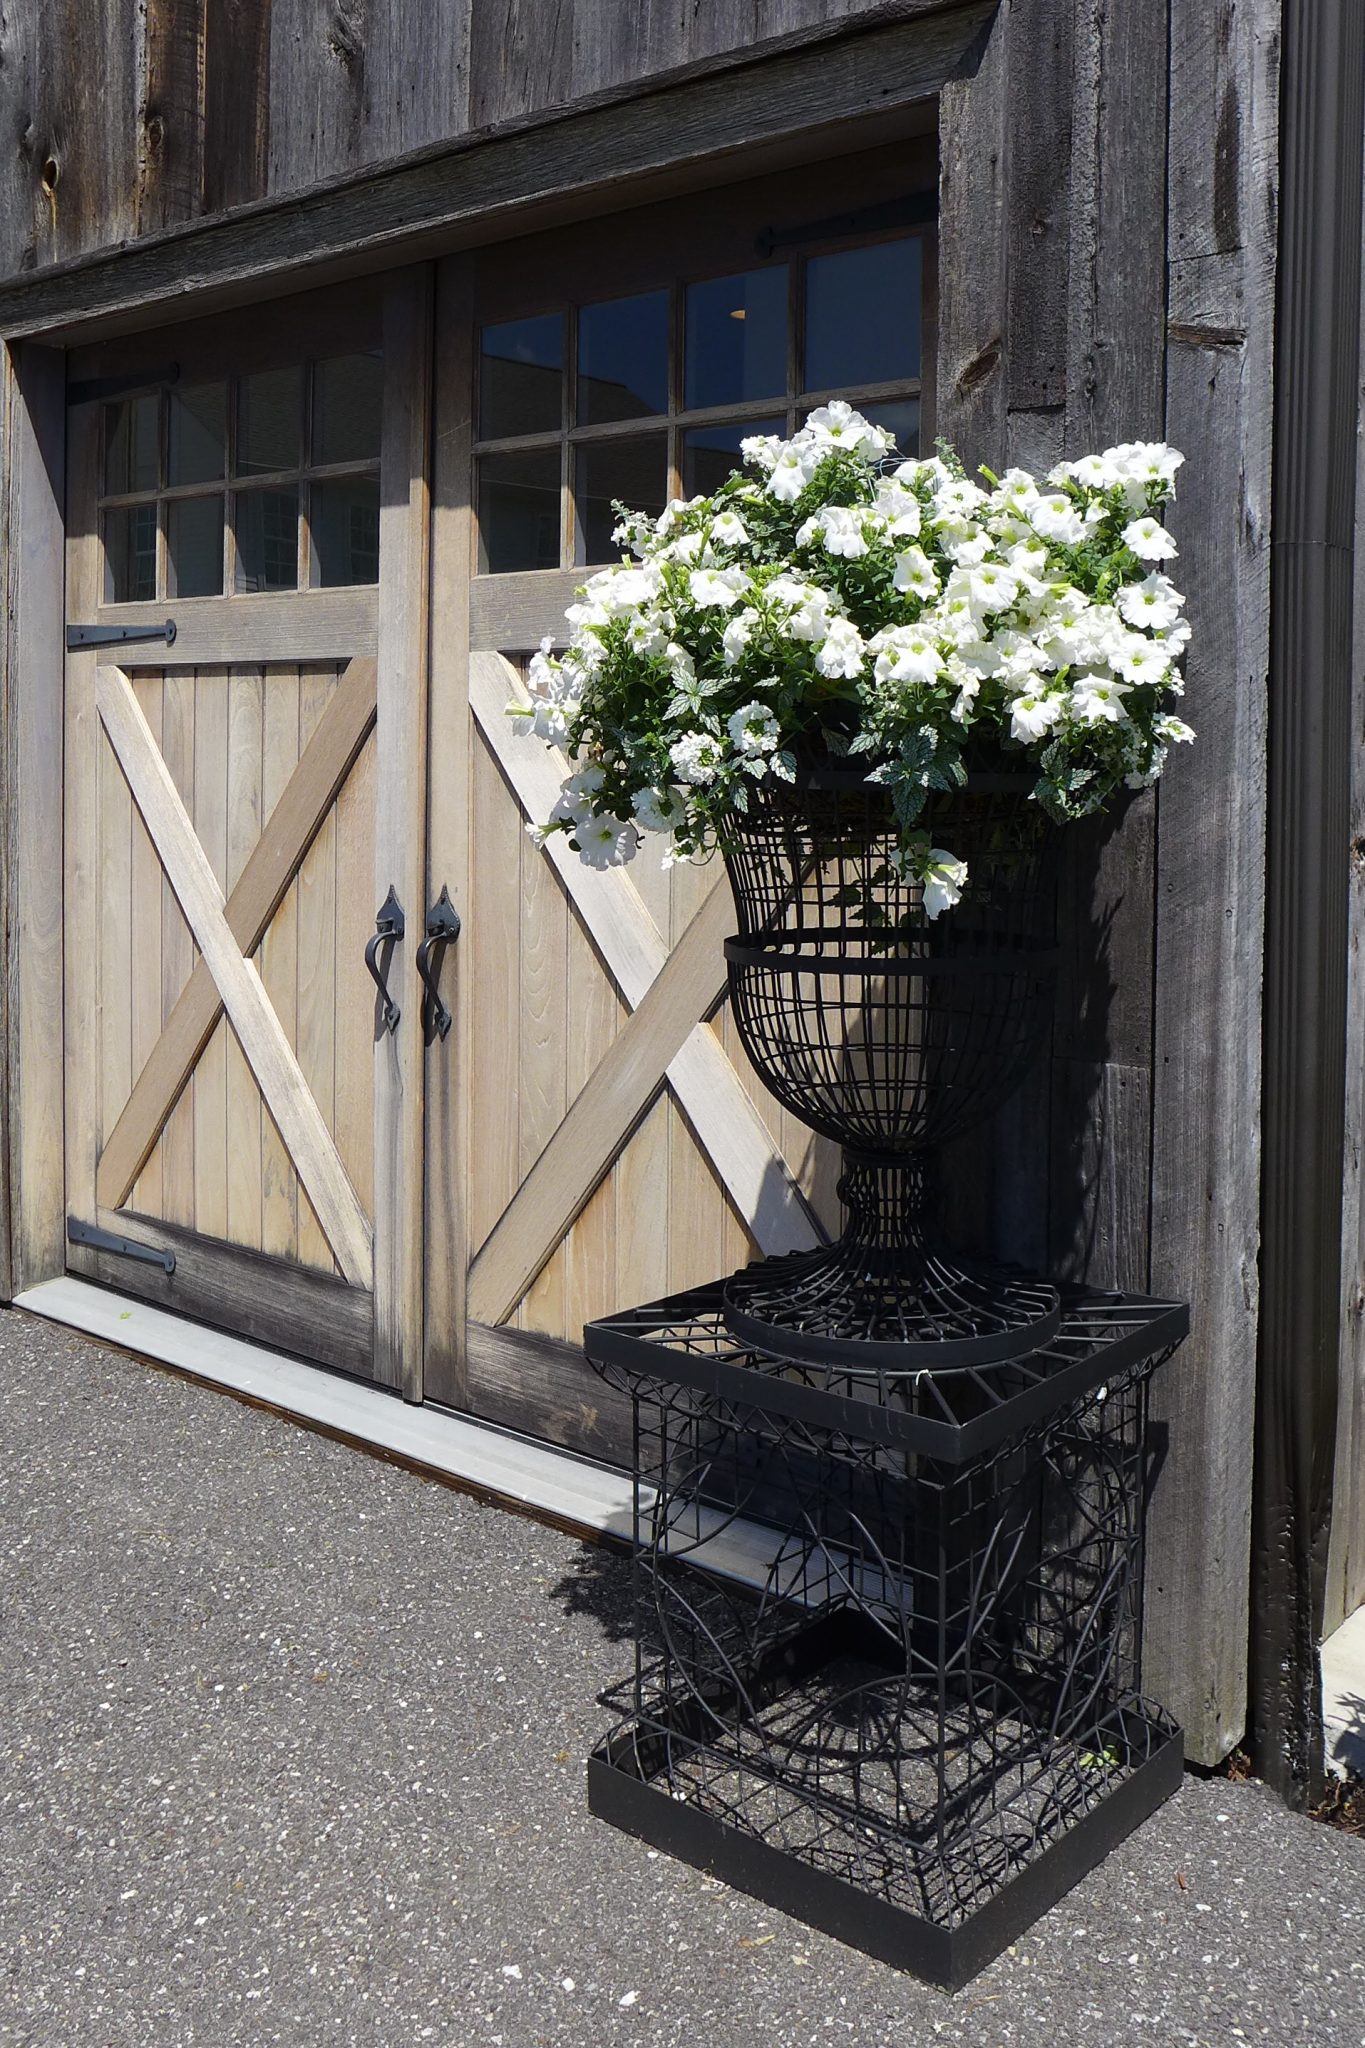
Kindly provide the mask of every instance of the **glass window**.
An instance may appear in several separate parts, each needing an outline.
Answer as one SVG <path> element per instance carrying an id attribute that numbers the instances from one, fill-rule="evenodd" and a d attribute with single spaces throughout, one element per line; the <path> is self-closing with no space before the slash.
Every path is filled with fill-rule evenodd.
<path id="1" fill-rule="evenodd" d="M 859 408 L 870 422 L 889 430 L 895 435 L 896 449 L 900 455 L 910 457 L 917 456 L 920 448 L 920 401 L 917 397 L 907 399 L 865 404 Z"/>
<path id="2" fill-rule="evenodd" d="M 105 407 L 105 489 L 110 495 L 155 489 L 159 480 L 159 394 L 152 392 Z"/>
<path id="3" fill-rule="evenodd" d="M 312 462 L 316 465 L 379 460 L 382 429 L 383 365 L 379 352 L 372 352 L 335 358 L 317 363 L 314 368 Z"/>
<path id="4" fill-rule="evenodd" d="M 222 594 L 223 584 L 224 499 L 220 495 L 171 501 L 167 509 L 167 596 L 184 598 Z"/>
<path id="5" fill-rule="evenodd" d="M 783 396 L 787 387 L 788 272 L 783 265 L 689 285 L 686 295 L 684 366 L 684 404 L 691 409 Z"/>
<path id="6" fill-rule="evenodd" d="M 577 518 L 577 561 L 593 565 L 619 560 L 624 550 L 611 536 L 617 519 L 614 503 L 658 517 L 667 502 L 667 437 L 661 433 L 578 446 L 576 454 L 575 495 Z"/>
<path id="7" fill-rule="evenodd" d="M 255 373 L 243 378 L 238 386 L 235 461 L 236 473 L 246 475 L 298 469 L 301 459 L 302 397 L 302 368 L 298 365 Z"/>
<path id="8" fill-rule="evenodd" d="M 669 326 L 670 294 L 665 290 L 582 308 L 579 314 L 577 368 L 577 423 L 598 424 L 668 411 Z"/>
<path id="9" fill-rule="evenodd" d="M 490 573 L 556 568 L 560 565 L 561 499 L 559 448 L 483 456 L 479 464 L 480 571 Z"/>
<path id="10" fill-rule="evenodd" d="M 914 237 L 810 258 L 806 267 L 805 365 L 803 390 L 841 392 L 851 387 L 919 376 L 921 356 L 920 309 L 921 281 L 921 241 Z"/>
<path id="11" fill-rule="evenodd" d="M 689 429 L 682 439 L 682 482 L 684 496 L 711 495 L 734 470 L 742 468 L 741 441 L 753 435 L 786 435 L 785 414 L 745 422 Z"/>
<path id="12" fill-rule="evenodd" d="M 236 589 L 241 592 L 293 589 L 297 587 L 299 491 L 297 486 L 239 492 L 234 501 L 234 520 L 237 554 Z"/>
<path id="13" fill-rule="evenodd" d="M 128 508 L 110 510 L 104 514 L 106 561 L 106 602 L 118 603 L 151 601 L 156 595 L 157 507 L 152 503 Z"/>
<path id="14" fill-rule="evenodd" d="M 314 586 L 328 587 L 378 582 L 380 529 L 379 480 L 363 477 L 315 483 L 311 488 L 309 521 L 312 545 Z"/>
<path id="15" fill-rule="evenodd" d="M 225 475 L 226 384 L 220 383 L 172 389 L 169 395 L 168 483 L 173 486 L 216 481 Z"/>
<path id="16" fill-rule="evenodd" d="M 560 429 L 563 400 L 564 324 L 561 315 L 555 314 L 502 323 L 482 329 L 480 360 L 480 436 L 486 439 Z"/>

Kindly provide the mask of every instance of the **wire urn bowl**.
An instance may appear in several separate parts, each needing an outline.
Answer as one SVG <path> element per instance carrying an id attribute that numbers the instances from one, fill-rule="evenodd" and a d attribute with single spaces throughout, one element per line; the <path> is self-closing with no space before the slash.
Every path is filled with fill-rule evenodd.
<path id="1" fill-rule="evenodd" d="M 960 902 L 935 920 L 926 915 L 924 884 L 905 872 L 890 794 L 855 767 L 830 763 L 786 785 L 771 780 L 756 790 L 724 849 L 740 930 L 726 945 L 732 1015 L 750 1060 L 771 1093 L 809 1127 L 843 1147 L 844 1233 L 828 1248 L 761 1261 L 725 1283 L 725 1314 L 736 1337 L 796 1359 L 865 1366 L 873 1374 L 996 1362 L 1034 1350 L 1055 1336 L 1061 1310 L 1051 1284 L 964 1259 L 942 1242 L 932 1221 L 930 1155 L 992 1113 L 1017 1088 L 1040 1051 L 1050 1020 L 1057 956 L 1053 940 L 1052 833 L 1025 776 L 983 765 L 958 792 L 932 796 L 920 825 L 969 869 Z"/>

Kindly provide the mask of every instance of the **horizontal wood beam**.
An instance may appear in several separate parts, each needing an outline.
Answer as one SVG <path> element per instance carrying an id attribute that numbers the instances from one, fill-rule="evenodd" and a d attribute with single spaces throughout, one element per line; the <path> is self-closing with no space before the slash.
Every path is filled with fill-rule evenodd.
<path id="1" fill-rule="evenodd" d="M 662 86 L 643 94 L 628 86 L 573 108 L 511 122 L 371 172 L 279 201 L 264 202 L 3 282 L 0 286 L 0 334 L 69 338 L 163 323 L 172 312 L 210 311 L 248 293 L 290 290 L 509 234 L 584 210 L 598 194 L 618 208 L 654 195 L 662 180 L 705 182 L 709 166 L 723 167 L 736 154 L 795 144 L 806 158 L 867 142 L 867 124 L 929 103 L 968 60 L 995 11 L 996 0 L 900 0 L 889 24 L 851 34 L 846 22 L 826 24 L 826 38 L 793 47 L 791 37 L 736 53 L 733 67 L 697 77 L 691 69 L 666 75 Z"/>

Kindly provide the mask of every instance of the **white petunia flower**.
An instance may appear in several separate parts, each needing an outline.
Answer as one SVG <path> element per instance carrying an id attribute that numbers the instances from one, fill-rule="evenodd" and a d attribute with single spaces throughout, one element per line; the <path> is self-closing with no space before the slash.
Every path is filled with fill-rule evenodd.
<path id="1" fill-rule="evenodd" d="M 717 515 L 711 522 L 710 537 L 713 542 L 728 546 L 747 546 L 749 537 L 747 529 L 738 515 L 728 510 Z"/>
<path id="2" fill-rule="evenodd" d="M 933 922 L 944 910 L 953 908 L 959 903 L 968 875 L 967 864 L 944 849 L 930 847 L 925 860 L 923 903 L 926 917 Z"/>
<path id="3" fill-rule="evenodd" d="M 1134 685 L 1152 685 L 1161 681 L 1168 666 L 1169 657 L 1165 650 L 1154 645 L 1139 634 L 1134 633 L 1115 646 L 1112 656 L 1112 664 L 1127 683 Z"/>
<path id="4" fill-rule="evenodd" d="M 789 443 L 778 454 L 769 474 L 768 491 L 779 503 L 793 503 L 803 492 L 813 473 L 814 465 L 803 458 L 803 454 Z"/>
<path id="5" fill-rule="evenodd" d="M 896 589 L 929 601 L 937 596 L 939 588 L 937 573 L 926 555 L 920 547 L 911 547 L 896 555 L 893 578 Z"/>
<path id="6" fill-rule="evenodd" d="M 740 659 L 751 638 L 753 630 L 758 621 L 758 614 L 752 607 L 747 607 L 728 621 L 722 636 L 722 648 L 726 662 L 732 665 Z"/>
<path id="7" fill-rule="evenodd" d="M 919 500 L 914 493 L 891 479 L 884 479 L 879 486 L 873 508 L 887 521 L 887 533 L 894 538 L 914 539 L 920 534 L 923 515 Z"/>
<path id="8" fill-rule="evenodd" d="M 938 646 L 931 636 L 917 627 L 898 627 L 883 630 L 867 643 L 867 652 L 874 654 L 874 670 L 877 682 L 904 681 L 933 683 L 944 670 L 944 661 Z"/>
<path id="9" fill-rule="evenodd" d="M 1114 678 L 1085 673 L 1073 683 L 1070 693 L 1071 715 L 1080 723 L 1096 725 L 1104 723 L 1119 724 L 1127 717 L 1122 701 L 1129 687 Z"/>
<path id="10" fill-rule="evenodd" d="M 1062 493 L 1040 496 L 1029 515 L 1035 531 L 1045 539 L 1063 545 L 1076 545 L 1084 538 L 1086 529 L 1084 518 L 1069 497 Z"/>
<path id="11" fill-rule="evenodd" d="M 828 505 L 807 519 L 798 530 L 796 537 L 798 546 L 807 547 L 819 544 L 831 555 L 847 559 L 857 559 L 867 554 L 869 548 L 863 535 L 861 510 Z"/>
<path id="12" fill-rule="evenodd" d="M 726 608 L 735 605 L 750 587 L 750 579 L 743 569 L 729 568 L 724 570 L 704 569 L 693 570 L 688 579 L 689 591 L 694 603 L 703 608 L 721 607 Z"/>
<path id="13" fill-rule="evenodd" d="M 736 710 L 727 721 L 727 729 L 738 753 L 743 756 L 765 755 L 775 750 L 780 738 L 779 724 L 770 707 L 756 700 Z"/>
<path id="14" fill-rule="evenodd" d="M 1131 626 L 1161 630 L 1172 627 L 1179 617 L 1184 598 L 1167 577 L 1154 571 L 1140 583 L 1125 586 L 1117 592 L 1114 601 L 1121 615 Z"/>
<path id="15" fill-rule="evenodd" d="M 1026 744 L 1036 741 L 1058 724 L 1064 714 L 1065 702 L 1059 695 L 1041 696 L 1029 693 L 1016 698 L 1011 708 L 1011 734 L 1014 739 Z"/>
<path id="16" fill-rule="evenodd" d="M 1140 560 L 1158 562 L 1173 559 L 1179 553 L 1174 539 L 1154 517 L 1147 516 L 1130 522 L 1123 530 L 1123 542 Z"/>
<path id="17" fill-rule="evenodd" d="M 597 814 L 583 819 L 574 828 L 573 836 L 582 859 L 590 867 L 601 870 L 625 865 L 635 856 L 639 846 L 638 834 L 632 824 L 608 814 Z"/>
<path id="18" fill-rule="evenodd" d="M 863 643 L 856 627 L 848 620 L 837 618 L 831 620 L 825 637 L 815 656 L 815 667 L 820 674 L 832 678 L 852 678 L 861 673 L 863 666 Z"/>
<path id="19" fill-rule="evenodd" d="M 721 741 L 713 735 L 705 733 L 693 733 L 676 742 L 670 749 L 670 761 L 680 782 L 697 786 L 704 786 L 714 781 L 723 764 L 724 750 Z"/>
<path id="20" fill-rule="evenodd" d="M 985 613 L 998 613 L 1011 610 L 1019 594 L 1018 580 L 1002 565 L 988 561 L 983 561 L 971 570 L 968 579 L 968 594 L 972 602 Z"/>

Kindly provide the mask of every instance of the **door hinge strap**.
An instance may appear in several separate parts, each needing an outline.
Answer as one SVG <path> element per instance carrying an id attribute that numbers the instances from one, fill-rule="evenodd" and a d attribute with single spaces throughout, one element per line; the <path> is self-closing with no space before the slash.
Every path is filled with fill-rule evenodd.
<path id="1" fill-rule="evenodd" d="M 160 1267 L 169 1275 L 174 1273 L 176 1265 L 175 1255 L 167 1250 L 158 1250 L 73 1218 L 67 1218 L 67 1237 L 69 1242 L 109 1254 Z"/>
<path id="2" fill-rule="evenodd" d="M 175 642 L 177 629 L 174 619 L 168 619 L 163 623 L 154 625 L 142 624 L 113 625 L 95 624 L 68 624 L 65 642 L 68 651 L 95 646 L 162 640 L 169 646 Z"/>

